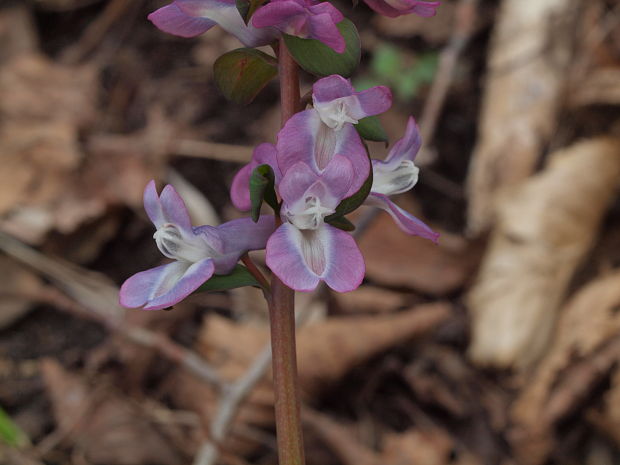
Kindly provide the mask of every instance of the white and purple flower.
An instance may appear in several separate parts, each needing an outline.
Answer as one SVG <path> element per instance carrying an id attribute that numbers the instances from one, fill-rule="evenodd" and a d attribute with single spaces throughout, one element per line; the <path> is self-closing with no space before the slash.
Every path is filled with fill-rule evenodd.
<path id="1" fill-rule="evenodd" d="M 367 152 L 354 126 L 362 118 L 383 113 L 391 106 L 392 98 L 390 90 L 384 86 L 378 86 L 356 93 L 349 80 L 337 75 L 331 75 L 316 82 L 313 87 L 313 108 L 302 111 L 290 118 L 278 134 L 276 146 L 279 168 L 285 174 L 284 166 L 291 166 L 298 161 L 304 161 L 317 175 L 321 175 L 336 154 L 344 156 L 351 162 L 354 172 L 353 180 L 346 197 L 350 196 L 357 192 L 366 180 L 371 170 Z"/>
<path id="2" fill-rule="evenodd" d="M 278 159 L 285 173 L 278 187 L 278 191 L 283 201 L 281 215 L 284 222 L 269 239 L 266 249 L 266 262 L 270 269 L 288 286 L 299 291 L 313 291 L 320 281 L 324 281 L 329 287 L 339 292 L 346 292 L 356 289 L 362 282 L 365 271 L 363 257 L 353 237 L 346 232 L 325 223 L 325 217 L 333 213 L 338 205 L 346 195 L 354 181 L 355 173 L 351 161 L 343 156 L 335 154 L 320 175 L 305 162 L 299 161 L 289 166 L 282 160 Z"/>
<path id="3" fill-rule="evenodd" d="M 169 307 L 181 301 L 197 289 L 214 274 L 227 274 L 233 270 L 241 255 L 250 250 L 263 249 L 274 228 L 274 216 L 262 216 L 256 224 L 248 218 L 234 220 L 216 227 L 208 226 L 192 227 L 190 218 L 183 200 L 171 185 L 167 185 L 159 197 L 156 190 L 155 181 L 151 181 L 147 186 L 144 193 L 144 204 L 147 214 L 157 229 L 154 235 L 155 242 L 163 255 L 174 260 L 173 262 L 135 274 L 124 282 L 120 291 L 120 304 L 126 307 L 133 308 L 142 307 L 147 310 L 155 310 Z"/>
<path id="4" fill-rule="evenodd" d="M 407 14 L 413 13 L 423 17 L 431 17 L 436 14 L 436 10 L 440 5 L 440 1 L 412 0 L 364 0 L 367 5 L 376 12 L 389 17 L 396 17 Z"/>
<path id="5" fill-rule="evenodd" d="M 247 47 L 254 47 L 269 44 L 279 36 L 279 31 L 270 27 L 258 29 L 251 25 L 246 25 L 237 8 L 235 0 L 174 0 L 173 2 L 151 13 L 148 17 L 160 30 L 175 35 L 188 38 L 200 35 L 217 25 L 236 37 Z"/>
<path id="6" fill-rule="evenodd" d="M 338 53 L 344 53 L 346 45 L 345 41 L 336 24 L 344 19 L 343 14 L 328 1 L 320 2 L 313 0 L 271 0 L 269 3 L 257 9 L 251 20 L 253 26 L 257 28 L 274 27 L 284 33 L 303 38 L 310 38 L 318 40 L 330 47 Z"/>
<path id="7" fill-rule="evenodd" d="M 396 195 L 411 190 L 418 180 L 419 168 L 414 165 L 414 160 L 421 146 L 421 139 L 417 125 L 413 117 L 409 117 L 405 134 L 402 139 L 398 140 L 390 150 L 384 161 L 372 159 L 373 181 L 370 193 L 365 202 L 366 205 L 378 207 L 388 212 L 400 228 L 406 233 L 419 236 L 437 242 L 439 235 L 417 218 L 399 207 L 388 198 L 392 195 Z"/>

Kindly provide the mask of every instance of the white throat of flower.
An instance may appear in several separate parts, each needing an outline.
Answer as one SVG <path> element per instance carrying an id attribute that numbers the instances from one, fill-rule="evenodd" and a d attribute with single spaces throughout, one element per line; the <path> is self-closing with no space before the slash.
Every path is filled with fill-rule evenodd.
<path id="1" fill-rule="evenodd" d="M 373 182 L 371 190 L 372 192 L 389 196 L 402 193 L 411 189 L 418 181 L 419 168 L 414 165 L 413 161 L 409 160 L 402 160 L 397 166 L 389 168 L 384 163 L 373 163 Z"/>
<path id="2" fill-rule="evenodd" d="M 357 124 L 358 120 L 354 118 L 348 113 L 349 109 L 347 104 L 342 97 L 341 99 L 336 99 L 329 102 L 318 102 L 314 101 L 314 107 L 318 113 L 322 122 L 330 128 L 336 131 L 340 131 L 345 123 Z"/>
<path id="3" fill-rule="evenodd" d="M 312 195 L 308 195 L 295 204 L 293 208 L 288 210 L 285 215 L 289 222 L 299 229 L 302 230 L 313 230 L 318 229 L 323 222 L 324 218 L 334 212 L 334 210 L 322 205 L 319 197 Z"/>
<path id="4" fill-rule="evenodd" d="M 153 236 L 159 249 L 163 255 L 174 260 L 195 263 L 205 258 L 213 257 L 217 254 L 207 243 L 203 238 L 198 235 L 193 235 L 184 234 L 179 227 L 171 223 L 166 223 L 155 232 Z"/>

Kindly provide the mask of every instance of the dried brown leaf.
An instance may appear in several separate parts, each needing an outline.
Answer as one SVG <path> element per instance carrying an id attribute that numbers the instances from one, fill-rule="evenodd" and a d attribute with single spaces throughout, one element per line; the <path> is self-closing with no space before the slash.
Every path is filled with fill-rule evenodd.
<path id="1" fill-rule="evenodd" d="M 620 141 L 602 138 L 579 143 L 556 153 L 545 170 L 515 190 L 503 200 L 498 211 L 498 225 L 494 232 L 476 284 L 469 294 L 468 301 L 472 316 L 473 333 L 470 354 L 476 363 L 501 367 L 522 366 L 530 364 L 540 356 L 548 344 L 558 307 L 574 272 L 596 237 L 600 220 L 614 196 L 620 180 Z"/>
<path id="2" fill-rule="evenodd" d="M 472 234 L 477 234 L 488 228 L 493 216 L 497 194 L 504 189 L 518 184 L 532 173 L 543 150 L 555 128 L 556 116 L 568 67 L 571 62 L 575 20 L 578 13 L 577 0 L 504 0 L 501 6 L 488 61 L 488 72 L 483 100 L 479 139 L 472 158 L 468 180 L 469 199 L 468 226 Z"/>
<path id="3" fill-rule="evenodd" d="M 443 234 L 438 245 L 421 238 L 408 236 L 399 229 L 388 215 L 382 213 L 370 226 L 359 242 L 366 264 L 366 276 L 373 281 L 390 287 L 406 287 L 434 295 L 444 295 L 463 286 L 469 278 L 478 261 L 479 249 L 459 238 L 452 238 L 447 234 Z"/>
<path id="4" fill-rule="evenodd" d="M 577 293 L 566 305 L 558 322 L 557 334 L 551 347 L 516 400 L 510 414 L 516 427 L 511 439 L 522 457 L 529 457 L 528 463 L 541 463 L 549 452 L 553 441 L 554 425 L 581 403 L 596 382 L 604 376 L 620 356 L 617 340 L 620 333 L 620 315 L 617 311 L 620 301 L 620 272 L 616 272 L 589 284 Z M 613 386 L 605 397 L 609 418 L 618 421 L 618 410 L 613 400 L 619 396 Z"/>
<path id="5" fill-rule="evenodd" d="M 451 315 L 450 306 L 444 303 L 420 305 L 410 310 L 387 316 L 332 318 L 306 326 L 299 331 L 298 345 L 300 385 L 305 397 L 311 398 L 329 384 L 337 381 L 349 370 L 384 350 L 413 338 L 423 336 L 445 321 Z M 199 337 L 198 350 L 219 372 L 222 378 L 229 380 L 236 379 L 245 372 L 256 356 L 269 340 L 268 329 L 263 326 L 242 325 L 215 315 L 209 315 Z M 267 374 L 263 382 L 258 384 L 240 409 L 225 448 L 240 453 L 244 453 L 252 450 L 256 445 L 241 433 L 249 426 L 271 427 L 273 423 L 273 392 L 271 386 L 271 376 Z M 216 407 L 217 396 L 213 389 L 181 371 L 171 380 L 170 393 L 180 407 L 196 411 L 208 421 L 212 416 Z"/>
<path id="6" fill-rule="evenodd" d="M 128 400 L 110 390 L 94 389 L 77 375 L 68 372 L 56 362 L 50 359 L 43 362 L 42 371 L 52 404 L 55 419 L 59 427 L 68 439 L 69 443 L 76 447 L 89 463 L 104 465 L 141 465 L 148 463 L 155 465 L 176 465 L 183 462 L 179 453 L 170 446 L 165 437 L 146 419 L 142 411 Z"/>
<path id="7" fill-rule="evenodd" d="M 404 306 L 407 300 L 407 294 L 395 292 L 380 287 L 368 285 L 363 285 L 354 292 L 344 293 L 335 293 L 334 298 L 340 311 L 347 314 L 372 313 L 391 313 Z"/>
<path id="8" fill-rule="evenodd" d="M 34 274 L 13 260 L 0 255 L 0 270 L 2 270 L 2 280 L 0 280 L 0 329 L 6 328 L 29 311 L 32 305 L 29 301 L 42 287 L 42 281 Z"/>

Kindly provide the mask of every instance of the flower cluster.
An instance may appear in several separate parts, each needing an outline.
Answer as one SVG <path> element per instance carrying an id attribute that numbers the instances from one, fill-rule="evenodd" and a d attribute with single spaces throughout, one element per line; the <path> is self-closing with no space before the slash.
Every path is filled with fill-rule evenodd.
<path id="1" fill-rule="evenodd" d="M 363 257 L 352 235 L 348 231 L 354 226 L 344 217 L 363 204 L 384 209 L 404 232 L 437 242 L 438 235 L 421 221 L 395 204 L 389 197 L 411 190 L 419 178 L 414 158 L 422 145 L 416 122 L 410 117 L 403 137 L 394 144 L 384 160 L 370 159 L 358 125 L 362 120 L 384 113 L 392 106 L 392 96 L 388 87 L 378 86 L 357 92 L 348 79 L 336 74 L 322 73 L 327 76 L 314 83 L 312 90 L 312 106 L 293 115 L 280 130 L 275 144 L 263 143 L 256 147 L 251 161 L 236 174 L 231 187 L 231 201 L 241 211 L 252 211 L 252 218 L 234 220 L 216 227 L 208 226 L 193 227 L 184 202 L 170 184 L 158 195 L 153 181 L 147 185 L 144 195 L 145 210 L 156 228 L 154 239 L 161 253 L 173 262 L 133 275 L 122 285 L 120 303 L 129 308 L 160 309 L 169 307 L 195 292 L 216 275 L 226 276 L 233 272 L 240 258 L 250 250 L 266 249 L 266 265 L 284 284 L 297 291 L 312 291 L 322 281 L 335 291 L 344 292 L 356 289 L 364 279 L 365 267 Z M 149 19 L 161 30 L 184 37 L 197 36 L 217 25 L 234 35 L 247 47 L 271 44 L 283 34 L 321 42 L 341 55 L 349 45 L 338 27 L 345 17 L 330 3 L 313 0 L 183 0 L 176 0 L 149 15 Z M 416 13 L 421 16 L 433 16 L 439 2 L 417 0 L 364 0 L 373 10 L 388 16 Z M 276 210 L 276 216 L 259 216 L 258 208 L 264 199 Z M 244 56 L 244 60 L 265 60 L 262 70 L 273 66 L 258 51 Z M 259 190 L 250 187 L 258 172 L 262 183 Z M 251 5 L 248 16 L 242 15 L 244 1 Z"/>
<path id="2" fill-rule="evenodd" d="M 162 31 L 182 37 L 193 37 L 204 33 L 217 24 L 245 45 L 251 47 L 270 44 L 281 32 L 298 37 L 317 39 L 339 53 L 343 53 L 345 46 L 344 39 L 336 25 L 344 19 L 342 13 L 327 1 L 307 0 L 273 0 L 257 9 L 247 25 L 239 13 L 236 0 L 174 0 L 171 4 L 164 6 L 149 15 L 149 19 Z M 375 12 L 391 17 L 412 13 L 427 17 L 434 16 L 440 2 L 421 0 L 364 0 Z"/>

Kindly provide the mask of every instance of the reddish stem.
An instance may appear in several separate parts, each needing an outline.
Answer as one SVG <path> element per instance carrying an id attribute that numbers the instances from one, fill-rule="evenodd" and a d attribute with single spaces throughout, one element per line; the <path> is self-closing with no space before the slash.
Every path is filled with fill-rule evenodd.
<path id="1" fill-rule="evenodd" d="M 274 392 L 275 396 L 275 409 L 279 465 L 304 465 L 305 461 L 300 416 L 300 400 L 297 376 L 294 304 L 294 292 L 274 275 L 272 282 L 272 291 L 269 303 L 270 315 Z M 282 39 L 279 48 L 279 61 L 282 125 L 299 110 L 300 103 L 298 69 L 296 64 L 289 53 Z"/>

